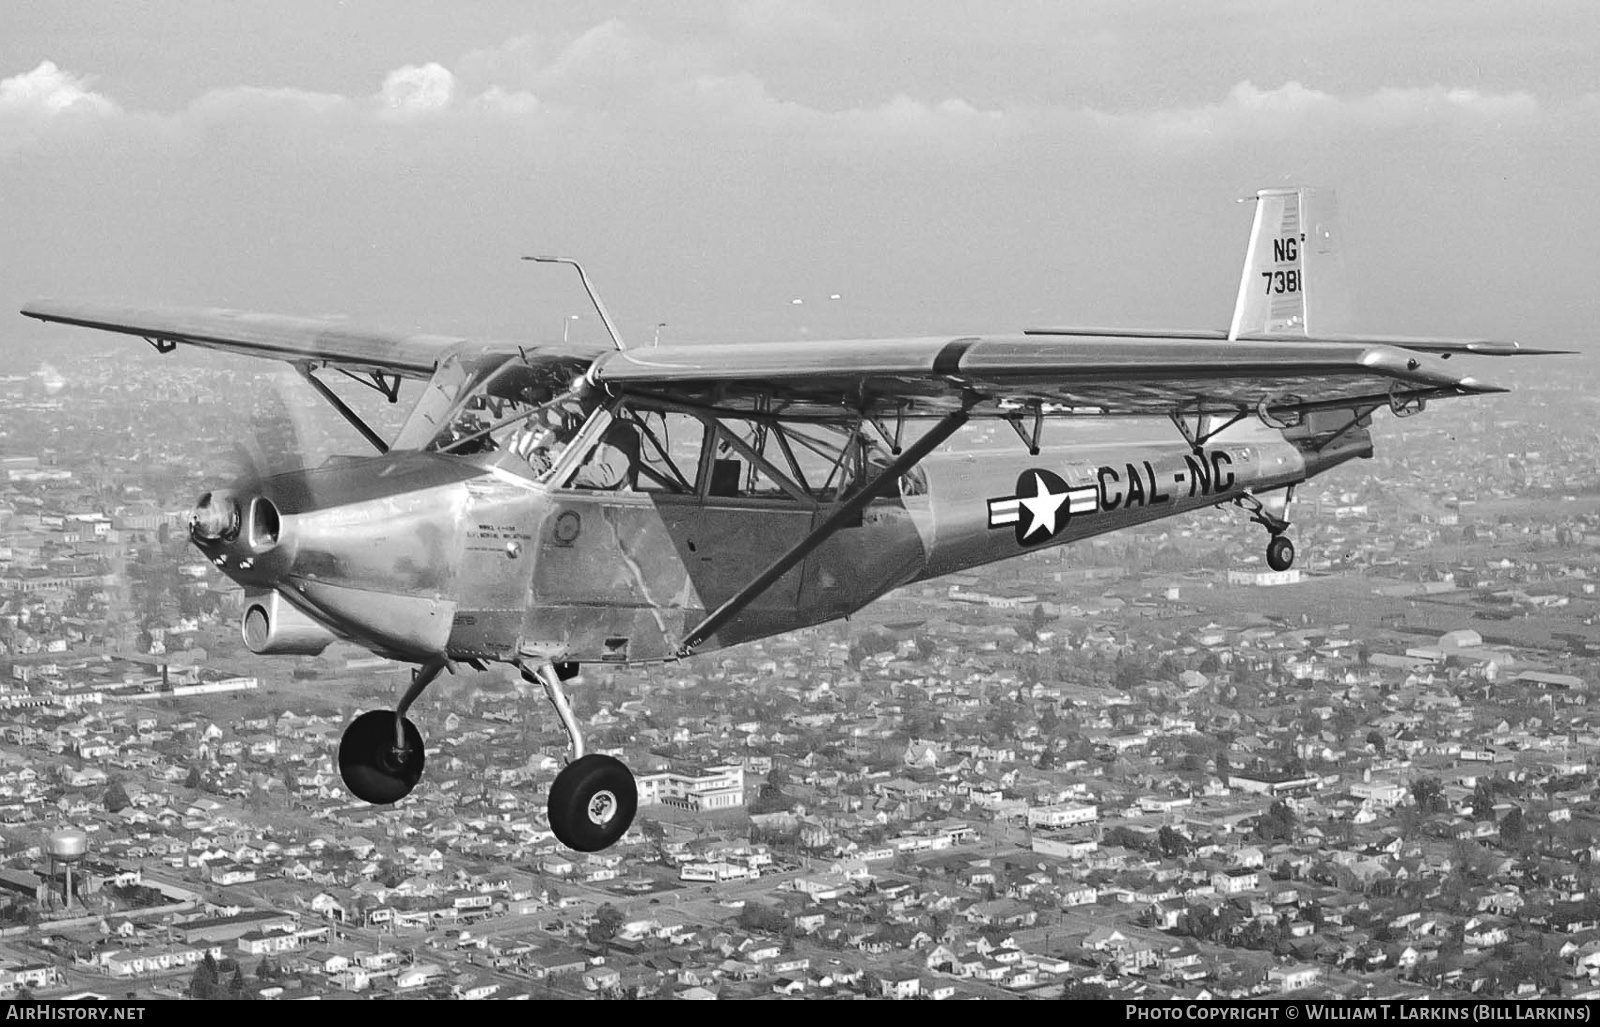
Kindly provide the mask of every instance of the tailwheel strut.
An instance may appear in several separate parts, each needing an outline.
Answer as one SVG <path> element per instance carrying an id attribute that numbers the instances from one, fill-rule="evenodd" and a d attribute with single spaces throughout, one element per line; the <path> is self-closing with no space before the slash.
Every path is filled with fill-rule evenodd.
<path id="1" fill-rule="evenodd" d="M 1286 571 L 1292 567 L 1295 557 L 1295 546 L 1286 533 L 1289 527 L 1288 520 L 1269 511 L 1257 497 L 1249 493 L 1242 493 L 1232 498 L 1233 504 L 1249 511 L 1251 521 L 1262 525 L 1270 535 L 1266 553 L 1266 562 L 1273 571 Z M 1285 510 L 1293 495 L 1292 486 L 1286 495 Z"/>
<path id="2" fill-rule="evenodd" d="M 577 851 L 590 852 L 603 850 L 618 841 L 631 825 L 637 809 L 637 785 L 630 771 L 621 761 L 605 754 L 585 753 L 581 730 L 565 694 L 564 681 L 577 673 L 577 665 L 543 662 L 518 664 L 525 679 L 540 684 L 568 735 L 572 757 L 552 784 L 547 805 L 551 829 L 561 843 Z"/>
<path id="3" fill-rule="evenodd" d="M 425 762 L 423 742 L 419 730 L 405 715 L 410 706 L 423 691 L 450 663 L 439 656 L 415 670 L 410 684 L 394 711 L 372 710 L 361 714 L 346 728 L 339 745 L 338 760 L 341 777 L 350 792 L 364 801 L 375 804 L 390 804 L 405 798 L 420 780 Z"/>

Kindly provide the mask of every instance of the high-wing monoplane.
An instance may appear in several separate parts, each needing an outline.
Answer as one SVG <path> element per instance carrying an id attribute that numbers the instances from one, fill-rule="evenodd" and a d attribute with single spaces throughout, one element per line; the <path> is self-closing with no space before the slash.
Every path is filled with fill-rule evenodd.
<path id="1" fill-rule="evenodd" d="M 1321 332 L 1337 282 L 1338 235 L 1330 193 L 1309 188 L 1260 191 L 1233 319 L 1227 331 L 1141 331 L 1048 327 L 996 335 L 628 348 L 584 276 L 612 346 L 534 339 L 508 343 L 353 329 L 341 323 L 209 309 L 144 309 L 37 300 L 21 312 L 36 319 L 144 337 L 161 353 L 185 344 L 288 361 L 375 451 L 221 486 L 199 497 L 189 522 L 192 544 L 247 593 L 242 636 L 255 654 L 316 654 L 340 638 L 417 667 L 394 709 L 363 712 L 343 732 L 339 765 L 348 790 L 372 804 L 401 801 L 424 773 L 424 745 L 406 710 L 446 667 L 508 662 L 546 693 L 570 739 L 571 758 L 549 789 L 549 827 L 564 844 L 584 852 L 607 848 L 630 827 L 638 792 L 623 762 L 586 749 L 565 690 L 582 664 L 665 662 L 839 618 L 906 584 L 1198 509 L 1233 504 L 1266 530 L 1269 566 L 1287 570 L 1295 559 L 1286 516 L 1296 485 L 1351 459 L 1371 456 L 1373 414 L 1413 415 L 1435 400 L 1505 391 L 1461 372 L 1455 356 L 1532 353 L 1494 340 L 1349 336 Z M 404 379 L 422 383 L 399 432 L 385 439 L 317 375 L 343 372 L 397 402 Z M 982 420 L 1014 428 L 1015 446 L 976 457 L 944 446 L 967 423 Z"/>

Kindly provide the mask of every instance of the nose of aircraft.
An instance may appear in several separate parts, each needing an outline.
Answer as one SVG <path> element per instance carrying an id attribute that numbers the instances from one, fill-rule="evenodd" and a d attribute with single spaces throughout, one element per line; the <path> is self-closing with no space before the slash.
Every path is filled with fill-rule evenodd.
<path id="1" fill-rule="evenodd" d="M 215 542 L 237 535 L 240 525 L 240 512 L 238 502 L 231 496 L 208 491 L 200 497 L 190 516 L 190 532 L 197 542 Z"/>
<path id="2" fill-rule="evenodd" d="M 245 585 L 270 585 L 272 574 L 282 570 L 284 561 L 271 558 L 282 542 L 283 523 L 277 504 L 258 486 L 213 490 L 200 496 L 190 514 L 189 523 L 191 541 L 225 574 Z"/>

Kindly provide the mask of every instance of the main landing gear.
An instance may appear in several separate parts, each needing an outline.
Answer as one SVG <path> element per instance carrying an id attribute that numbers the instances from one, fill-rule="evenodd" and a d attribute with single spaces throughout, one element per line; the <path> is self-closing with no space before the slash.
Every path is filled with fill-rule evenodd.
<path id="1" fill-rule="evenodd" d="M 1295 557 L 1295 547 L 1286 534 L 1290 522 L 1268 510 L 1257 497 L 1249 493 L 1244 493 L 1232 499 L 1235 505 L 1249 509 L 1252 521 L 1265 527 L 1270 536 L 1266 552 L 1267 565 L 1274 571 L 1286 571 L 1292 567 Z M 1292 488 L 1285 496 L 1284 508 L 1287 512 L 1288 503 L 1292 500 Z"/>
<path id="2" fill-rule="evenodd" d="M 436 658 L 414 671 L 412 682 L 394 711 L 374 710 L 363 713 L 347 727 L 340 741 L 338 760 L 341 776 L 348 790 L 362 800 L 375 804 L 391 804 L 405 798 L 419 781 L 424 768 L 425 756 L 420 732 L 405 715 L 409 707 L 433 679 L 449 665 L 443 658 Z"/>
<path id="3" fill-rule="evenodd" d="M 545 662 L 518 664 L 525 679 L 539 684 L 555 709 L 570 740 L 573 758 L 552 783 L 547 810 L 552 831 L 565 846 L 581 852 L 601 851 L 618 841 L 631 825 L 637 809 L 637 786 L 631 773 L 621 761 L 605 754 L 586 754 L 580 728 L 566 698 L 563 682 L 576 674 L 577 665 Z M 450 664 L 440 657 L 419 667 L 395 711 L 376 710 L 363 713 L 346 728 L 340 743 L 338 758 L 341 776 L 350 793 L 372 804 L 390 804 L 407 797 L 421 778 L 425 754 L 419 730 L 404 714 L 417 697 Z"/>
<path id="4" fill-rule="evenodd" d="M 568 735 L 573 759 L 559 772 L 550 790 L 548 805 L 549 826 L 560 842 L 573 850 L 585 852 L 601 851 L 618 841 L 631 825 L 637 809 L 637 786 L 631 773 L 621 761 L 605 754 L 586 754 L 580 728 L 568 703 L 562 683 L 576 673 L 576 664 L 519 663 L 524 679 L 541 685 Z"/>

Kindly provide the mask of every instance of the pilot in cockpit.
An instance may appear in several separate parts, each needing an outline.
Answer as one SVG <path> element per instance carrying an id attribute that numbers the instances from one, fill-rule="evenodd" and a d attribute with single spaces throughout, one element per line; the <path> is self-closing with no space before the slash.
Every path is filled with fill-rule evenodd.
<path id="1" fill-rule="evenodd" d="M 593 451 L 575 473 L 571 483 L 573 488 L 581 488 L 620 491 L 631 491 L 635 488 L 640 452 L 640 438 L 638 429 L 630 419 L 619 416 L 613 419 L 602 434 Z"/>

